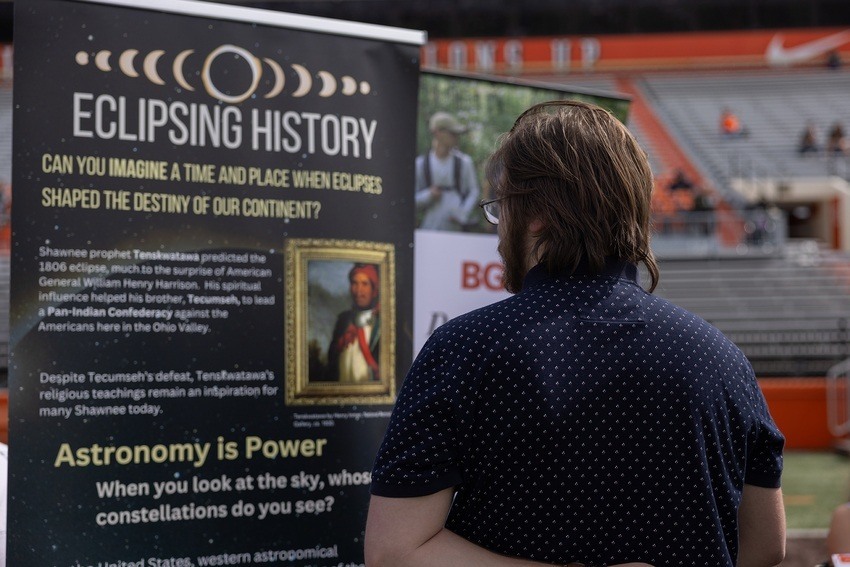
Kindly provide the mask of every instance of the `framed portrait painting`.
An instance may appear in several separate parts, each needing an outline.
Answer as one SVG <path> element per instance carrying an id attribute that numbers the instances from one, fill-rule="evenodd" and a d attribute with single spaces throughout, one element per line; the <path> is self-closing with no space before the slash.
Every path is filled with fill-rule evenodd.
<path id="1" fill-rule="evenodd" d="M 289 239 L 286 244 L 285 258 L 286 296 L 285 306 L 286 344 L 286 401 L 288 405 L 392 404 L 395 400 L 395 383 L 396 299 L 394 247 L 390 244 L 361 241 L 322 239 Z"/>

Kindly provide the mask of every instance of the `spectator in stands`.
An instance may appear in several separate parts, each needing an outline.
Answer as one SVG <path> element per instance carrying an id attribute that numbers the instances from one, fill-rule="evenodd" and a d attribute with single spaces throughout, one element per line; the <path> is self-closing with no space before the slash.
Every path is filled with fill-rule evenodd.
<path id="1" fill-rule="evenodd" d="M 841 68 L 842 62 L 839 52 L 836 50 L 832 50 L 828 55 L 826 64 L 828 68 L 836 70 Z"/>
<path id="2" fill-rule="evenodd" d="M 694 225 L 698 227 L 698 232 L 706 236 L 710 236 L 715 230 L 714 214 L 715 206 L 715 201 L 713 193 L 708 189 L 701 187 L 696 190 L 692 210 L 695 214 Z"/>
<path id="3" fill-rule="evenodd" d="M 749 244 L 760 246 L 765 243 L 769 235 L 773 230 L 772 220 L 768 210 L 771 204 L 763 198 L 746 206 L 747 216 L 744 226 L 747 242 Z"/>
<path id="4" fill-rule="evenodd" d="M 726 137 L 733 138 L 744 137 L 748 134 L 740 119 L 732 110 L 727 107 L 722 110 L 720 124 L 722 134 Z"/>
<path id="5" fill-rule="evenodd" d="M 831 129 L 828 136 L 826 149 L 828 154 L 833 156 L 840 155 L 848 155 L 848 144 L 841 123 L 836 122 Z"/>
<path id="6" fill-rule="evenodd" d="M 820 150 L 817 141 L 817 132 L 814 123 L 808 120 L 801 136 L 798 148 L 798 151 L 801 156 L 805 156 L 809 154 L 817 154 Z"/>
<path id="7" fill-rule="evenodd" d="M 672 191 L 676 191 L 681 190 L 691 192 L 695 188 L 694 184 L 684 171 L 681 169 L 677 169 L 674 177 L 671 181 L 669 188 Z"/>

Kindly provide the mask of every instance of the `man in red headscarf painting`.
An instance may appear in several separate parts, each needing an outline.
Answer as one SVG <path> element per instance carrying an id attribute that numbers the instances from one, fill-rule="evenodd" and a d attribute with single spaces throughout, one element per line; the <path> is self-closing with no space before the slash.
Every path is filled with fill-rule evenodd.
<path id="1" fill-rule="evenodd" d="M 342 312 L 337 319 L 328 352 L 328 379 L 346 383 L 360 383 L 380 380 L 379 357 L 380 333 L 379 293 L 379 277 L 377 267 L 372 264 L 355 264 L 349 273 L 350 293 L 352 300 L 352 309 Z"/>

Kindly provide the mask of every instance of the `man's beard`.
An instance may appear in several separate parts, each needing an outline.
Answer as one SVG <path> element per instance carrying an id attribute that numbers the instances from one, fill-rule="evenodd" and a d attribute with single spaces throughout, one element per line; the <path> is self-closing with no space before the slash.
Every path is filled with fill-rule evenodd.
<path id="1" fill-rule="evenodd" d="M 503 283 L 506 290 L 512 293 L 516 293 L 520 291 L 527 271 L 526 266 L 526 257 L 529 252 L 525 250 L 524 233 L 522 226 L 514 228 L 509 225 L 505 227 L 505 236 L 499 240 L 498 251 L 502 259 L 503 265 Z"/>

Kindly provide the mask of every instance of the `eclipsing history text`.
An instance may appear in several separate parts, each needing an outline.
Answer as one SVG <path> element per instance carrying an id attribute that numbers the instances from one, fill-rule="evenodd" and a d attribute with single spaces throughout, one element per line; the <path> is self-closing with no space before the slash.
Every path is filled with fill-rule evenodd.
<path id="1" fill-rule="evenodd" d="M 247 132 L 242 108 L 230 105 L 209 105 L 145 98 L 133 101 L 124 96 L 75 92 L 73 96 L 73 135 L 77 137 L 152 143 L 164 137 L 172 144 L 180 146 L 240 148 L 247 139 L 254 151 L 316 154 L 371 159 L 373 155 L 372 146 L 377 128 L 377 120 L 368 120 L 354 116 L 308 112 L 251 109 Z"/>

